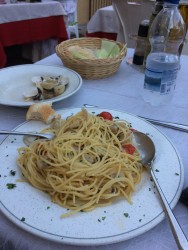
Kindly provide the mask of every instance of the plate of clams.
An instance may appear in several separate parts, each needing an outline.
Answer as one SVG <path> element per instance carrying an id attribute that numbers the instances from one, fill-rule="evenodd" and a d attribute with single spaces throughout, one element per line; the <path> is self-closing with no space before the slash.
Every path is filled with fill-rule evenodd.
<path id="1" fill-rule="evenodd" d="M 0 70 L 0 104 L 4 105 L 22 107 L 27 107 L 35 103 L 43 102 L 49 102 L 53 103 L 67 98 L 77 92 L 81 88 L 82 84 L 82 79 L 80 75 L 74 71 L 68 68 L 64 67 L 53 66 L 45 65 L 38 65 L 29 64 L 25 65 L 21 65 L 9 67 Z"/>

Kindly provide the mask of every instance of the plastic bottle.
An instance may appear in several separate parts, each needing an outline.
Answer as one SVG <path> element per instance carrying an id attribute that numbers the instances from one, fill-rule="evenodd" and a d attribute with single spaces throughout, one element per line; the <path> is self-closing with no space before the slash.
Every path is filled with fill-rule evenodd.
<path id="1" fill-rule="evenodd" d="M 149 38 L 151 46 L 151 51 L 147 58 L 146 63 L 145 75 L 143 93 L 143 97 L 145 101 L 149 102 L 153 105 L 157 105 L 164 104 L 171 100 L 174 93 L 175 87 L 175 82 L 180 65 L 179 54 L 178 50 L 180 45 L 184 39 L 185 35 L 185 24 L 181 15 L 178 9 L 179 0 L 165 0 L 164 3 L 163 8 L 156 17 L 153 22 L 149 32 Z"/>

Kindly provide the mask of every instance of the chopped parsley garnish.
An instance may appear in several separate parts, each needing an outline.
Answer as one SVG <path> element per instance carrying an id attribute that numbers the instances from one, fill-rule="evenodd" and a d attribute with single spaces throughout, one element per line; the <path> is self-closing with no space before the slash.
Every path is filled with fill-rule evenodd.
<path id="1" fill-rule="evenodd" d="M 50 206 L 48 206 L 47 209 L 50 209 Z"/>
<path id="2" fill-rule="evenodd" d="M 159 172 L 159 170 L 157 169 L 154 171 Z"/>
<path id="3" fill-rule="evenodd" d="M 17 171 L 11 170 L 10 173 L 12 176 L 15 176 L 16 172 Z"/>
<path id="4" fill-rule="evenodd" d="M 11 183 L 7 183 L 6 185 L 8 189 L 12 189 L 16 187 L 16 184 Z"/>
<path id="5" fill-rule="evenodd" d="M 104 217 L 101 217 L 101 219 L 98 219 L 98 222 L 101 222 L 102 219 L 104 221 L 106 218 L 106 216 L 102 216 Z"/>
<path id="6" fill-rule="evenodd" d="M 143 219 L 139 219 L 139 222 L 143 221 L 141 220 Z"/>
<path id="7" fill-rule="evenodd" d="M 179 176 L 179 173 L 175 173 L 175 175 Z"/>
<path id="8" fill-rule="evenodd" d="M 129 214 L 127 213 L 122 214 L 127 218 L 129 217 Z"/>

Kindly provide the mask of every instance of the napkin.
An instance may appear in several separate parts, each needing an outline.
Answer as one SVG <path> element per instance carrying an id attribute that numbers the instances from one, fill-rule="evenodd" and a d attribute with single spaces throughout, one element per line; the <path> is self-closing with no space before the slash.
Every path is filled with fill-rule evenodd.
<path id="1" fill-rule="evenodd" d="M 184 205 L 188 206 L 188 187 L 186 188 L 182 191 L 181 197 L 180 195 L 180 200 Z"/>
<path id="2" fill-rule="evenodd" d="M 114 42 L 112 41 L 102 40 L 101 49 L 96 50 L 96 54 L 97 58 L 110 58 L 115 57 L 120 53 L 120 49 L 118 45 Z"/>

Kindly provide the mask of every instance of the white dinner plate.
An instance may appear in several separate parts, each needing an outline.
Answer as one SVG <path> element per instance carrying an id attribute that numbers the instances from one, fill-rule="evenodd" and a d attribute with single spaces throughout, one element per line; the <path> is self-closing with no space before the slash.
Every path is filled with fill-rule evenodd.
<path id="1" fill-rule="evenodd" d="M 74 71 L 68 68 L 64 67 L 53 66 L 43 65 L 28 64 L 26 65 L 21 65 L 9 67 L 0 70 L 0 104 L 9 106 L 28 107 L 34 103 L 43 102 L 51 102 L 53 103 L 64 99 L 69 97 L 75 93 L 81 88 L 82 84 L 82 79 L 80 75 Z M 69 82 L 66 86 L 65 92 L 60 95 L 56 97 L 44 100 L 38 101 L 25 101 L 24 98 L 23 93 L 28 91 L 32 88 L 33 84 L 31 80 L 33 76 L 58 76 L 62 75 L 69 78 Z"/>
<path id="2" fill-rule="evenodd" d="M 90 212 L 80 212 L 69 217 L 62 219 L 59 217 L 64 213 L 68 211 L 61 206 L 51 202 L 49 195 L 36 189 L 29 184 L 24 182 L 16 182 L 23 177 L 19 169 L 16 165 L 17 149 L 24 144 L 22 136 L 9 136 L 0 144 L 0 157 L 1 161 L 0 176 L 0 209 L 10 220 L 25 230 L 38 236 L 58 242 L 76 245 L 97 245 L 113 243 L 129 239 L 139 235 L 151 229 L 164 219 L 165 215 L 162 208 L 158 195 L 150 176 L 146 171 L 143 174 L 141 182 L 137 187 L 132 199 L 133 204 L 131 205 L 124 199 L 119 200 L 108 206 L 96 209 Z M 126 120 L 132 123 L 133 128 L 148 134 L 154 142 L 156 149 L 156 158 L 153 166 L 154 172 L 171 208 L 175 206 L 179 199 L 182 189 L 184 177 L 184 170 L 177 151 L 172 143 L 159 130 L 149 123 L 144 120 L 133 115 L 117 111 L 95 108 L 89 108 L 88 111 L 98 115 L 102 111 L 109 111 L 114 117 Z M 22 124 L 16 128 L 16 130 L 25 131 L 39 131 L 45 127 L 43 123 L 35 121 L 30 121 Z M 81 108 L 74 108 L 72 109 L 65 109 L 57 112 L 64 118 L 70 115 L 78 112 Z M 14 189 L 7 189 L 6 183 L 13 183 L 17 185 Z M 14 177 L 10 173 L 11 170 L 15 171 Z"/>

